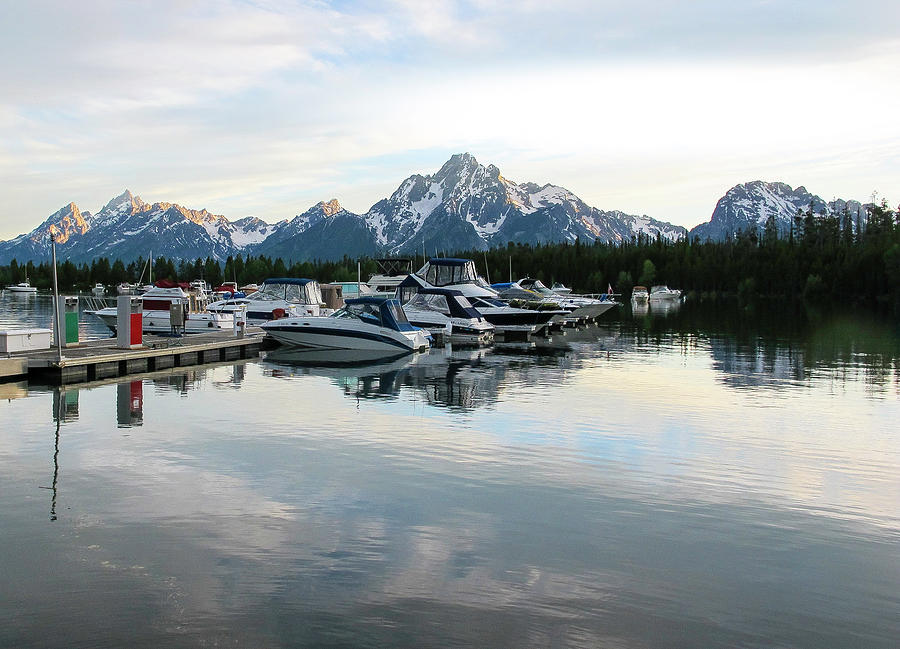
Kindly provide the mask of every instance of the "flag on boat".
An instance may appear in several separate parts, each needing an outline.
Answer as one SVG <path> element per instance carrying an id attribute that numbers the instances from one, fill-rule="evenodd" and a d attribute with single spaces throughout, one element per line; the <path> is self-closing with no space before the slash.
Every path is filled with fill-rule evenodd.
<path id="1" fill-rule="evenodd" d="M 608 284 L 608 294 L 613 294 L 613 289 L 611 285 L 612 284 Z"/>

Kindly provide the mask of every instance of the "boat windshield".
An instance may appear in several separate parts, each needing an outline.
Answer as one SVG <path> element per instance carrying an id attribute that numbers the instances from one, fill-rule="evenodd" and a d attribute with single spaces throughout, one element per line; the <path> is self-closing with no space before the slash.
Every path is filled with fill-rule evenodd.
<path id="1" fill-rule="evenodd" d="M 520 281 L 520 284 L 524 289 L 529 290 L 544 296 L 554 295 L 554 292 L 543 284 L 541 280 L 537 279 L 532 280 L 524 280 Z"/>
<path id="2" fill-rule="evenodd" d="M 445 315 L 449 314 L 449 307 L 445 295 L 435 295 L 418 293 L 411 298 L 406 304 L 410 308 L 423 311 L 432 311 L 441 313 Z"/>
<path id="3" fill-rule="evenodd" d="M 486 308 L 506 307 L 508 305 L 502 301 L 497 299 L 473 297 L 470 300 L 470 305 L 477 309 Z"/>
<path id="4" fill-rule="evenodd" d="M 383 323 L 379 305 L 371 303 L 355 303 L 351 304 L 347 304 L 343 307 L 334 313 L 331 317 L 338 318 L 354 318 L 376 326 L 384 326 Z"/>
<path id="5" fill-rule="evenodd" d="M 398 325 L 409 324 L 409 321 L 399 302 L 395 300 L 390 300 L 383 304 L 382 308 L 386 310 L 391 314 Z"/>
<path id="6" fill-rule="evenodd" d="M 415 274 L 420 277 L 432 285 L 437 287 L 460 284 L 474 284 L 479 285 L 479 278 L 476 271 L 474 262 L 468 259 L 465 263 L 447 264 L 435 263 L 429 262 Z"/>
<path id="7" fill-rule="evenodd" d="M 317 281 L 310 281 L 303 284 L 272 282 L 264 282 L 257 291 L 251 294 L 248 298 L 255 301 L 286 301 L 301 304 L 319 304 L 321 300 L 320 290 Z"/>

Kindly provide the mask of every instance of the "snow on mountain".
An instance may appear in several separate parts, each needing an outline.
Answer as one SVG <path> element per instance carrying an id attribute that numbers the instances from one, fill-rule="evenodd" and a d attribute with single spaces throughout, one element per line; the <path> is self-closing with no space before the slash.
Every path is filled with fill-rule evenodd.
<path id="1" fill-rule="evenodd" d="M 814 214 L 825 215 L 843 214 L 846 209 L 853 217 L 859 212 L 864 214 L 864 206 L 857 201 L 847 201 L 839 199 L 829 202 L 809 192 L 802 186 L 795 189 L 785 183 L 755 181 L 731 187 L 717 203 L 709 222 L 700 224 L 691 230 L 690 236 L 705 239 L 720 240 L 733 236 L 738 232 L 764 228 L 768 218 L 773 217 L 780 233 L 786 233 L 798 211 L 805 212 L 811 208 Z"/>
<path id="2" fill-rule="evenodd" d="M 414 174 L 402 182 L 390 197 L 375 203 L 363 216 L 345 210 L 336 199 L 319 203 L 300 215 L 271 224 L 250 216 L 232 222 L 223 216 L 164 202 L 149 204 L 128 191 L 112 199 L 98 213 L 80 212 L 74 204 L 62 208 L 32 232 L 0 244 L 0 263 L 49 258 L 49 231 L 57 233 L 61 258 L 82 262 L 102 256 L 126 261 L 150 254 L 185 259 L 212 257 L 221 261 L 234 254 L 263 254 L 295 261 L 365 255 L 405 253 L 425 249 L 430 252 L 488 248 L 512 242 L 529 243 L 627 241 L 639 234 L 673 240 L 685 235 L 685 229 L 647 217 L 602 210 L 587 205 L 571 191 L 553 184 L 517 183 L 503 176 L 495 165 L 481 165 L 470 153 L 455 154 L 432 175 Z"/>
<path id="3" fill-rule="evenodd" d="M 405 180 L 390 197 L 375 204 L 364 217 L 380 245 L 392 254 L 425 248 L 430 250 L 483 249 L 513 241 L 540 243 L 597 239 L 615 241 L 627 240 L 639 232 L 658 233 L 671 240 L 684 235 L 684 229 L 645 217 L 636 217 L 617 212 L 604 212 L 588 206 L 569 190 L 551 184 L 517 183 L 502 176 L 496 165 L 480 165 L 470 153 L 453 155 L 433 176 L 414 175 Z"/>

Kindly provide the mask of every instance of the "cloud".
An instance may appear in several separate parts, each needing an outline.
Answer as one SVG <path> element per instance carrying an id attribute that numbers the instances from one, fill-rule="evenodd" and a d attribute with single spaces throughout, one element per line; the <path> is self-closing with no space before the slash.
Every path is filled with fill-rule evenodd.
<path id="1" fill-rule="evenodd" d="M 234 219 L 250 213 L 272 220 L 294 215 L 322 198 L 336 196 L 357 212 L 392 192 L 409 172 L 433 173 L 450 153 L 467 150 L 516 179 L 565 184 L 597 208 L 630 210 L 692 226 L 707 217 L 732 178 L 722 173 L 723 160 L 743 159 L 740 169 L 755 173 L 788 157 L 806 160 L 789 182 L 803 184 L 805 174 L 822 176 L 808 152 L 821 150 L 825 157 L 897 140 L 898 92 L 889 84 L 900 60 L 900 49 L 889 32 L 871 27 L 900 18 L 895 3 L 796 2 L 676 3 L 648 0 L 636 3 L 571 0 L 552 4 L 487 0 L 433 2 L 272 2 L 32 3 L 9 4 L 0 36 L 0 54 L 8 64 L 0 67 L 0 163 L 5 181 L 0 187 L 0 237 L 25 232 L 69 200 L 93 211 L 127 186 L 149 198 L 205 207 Z M 696 187 L 683 170 L 707 174 L 715 189 L 686 196 L 675 205 L 653 187 Z M 856 184 L 888 184 L 890 165 L 858 169 Z M 389 157 L 392 164 L 375 170 L 366 162 Z M 366 166 L 366 182 L 353 175 Z"/>

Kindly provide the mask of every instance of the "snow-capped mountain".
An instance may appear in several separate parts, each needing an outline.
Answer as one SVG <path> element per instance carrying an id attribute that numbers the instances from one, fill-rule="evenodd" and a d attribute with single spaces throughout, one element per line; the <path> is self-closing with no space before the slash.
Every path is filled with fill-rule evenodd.
<path id="1" fill-rule="evenodd" d="M 283 221 L 276 225 L 277 232 L 261 243 L 249 249 L 252 254 L 265 255 L 290 261 L 299 261 L 313 259 L 339 259 L 345 255 L 356 257 L 375 254 L 379 249 L 373 233 L 361 216 L 345 210 L 335 198 L 327 202 L 321 202 L 289 221 Z"/>
<path id="2" fill-rule="evenodd" d="M 690 236 L 702 239 L 722 240 L 741 231 L 762 230 L 770 217 L 774 217 L 780 233 L 784 234 L 790 230 L 792 220 L 799 211 L 805 213 L 812 207 L 813 213 L 820 215 L 843 215 L 845 211 L 855 218 L 858 213 L 865 217 L 865 207 L 859 201 L 838 199 L 828 202 L 809 192 L 801 186 L 794 189 L 785 183 L 755 181 L 734 186 L 718 201 L 710 221 L 697 226 L 690 231 Z"/>
<path id="3" fill-rule="evenodd" d="M 60 258 L 80 262 L 102 257 L 132 260 L 150 253 L 186 259 L 211 257 L 222 260 L 230 255 L 266 240 L 273 233 L 273 226 L 251 216 L 231 223 L 223 216 L 212 214 L 205 210 L 195 210 L 164 202 L 149 204 L 127 191 L 111 200 L 98 213 L 80 212 L 74 203 L 59 210 L 31 233 L 0 243 L 0 263 L 7 263 L 11 259 L 47 259 L 50 254 L 50 231 L 56 233 L 57 251 Z"/>
<path id="4" fill-rule="evenodd" d="M 89 211 L 82 212 L 74 203 L 70 203 L 51 215 L 40 225 L 31 232 L 6 241 L 0 242 L 0 260 L 6 259 L 5 264 L 14 257 L 24 261 L 31 259 L 45 259 L 49 257 L 51 232 L 56 236 L 57 246 L 60 253 L 73 246 L 75 242 L 91 228 L 92 215 Z M 11 255 L 7 256 L 6 251 L 14 251 Z"/>
<path id="5" fill-rule="evenodd" d="M 391 196 L 376 203 L 362 216 L 343 209 L 337 200 L 322 202 L 295 217 L 270 224 L 251 216 L 231 222 L 226 217 L 165 202 L 148 204 L 127 190 L 95 213 L 80 212 L 74 203 L 61 209 L 30 233 L 0 244 L 0 262 L 49 259 L 51 230 L 57 233 L 59 257 L 79 263 L 100 257 L 129 261 L 149 254 L 184 259 L 212 257 L 221 261 L 234 254 L 262 254 L 294 261 L 413 252 L 424 248 L 429 252 L 487 248 L 513 242 L 524 243 L 622 241 L 641 233 L 673 239 L 684 236 L 686 229 L 649 218 L 593 208 L 565 188 L 549 184 L 517 183 L 502 176 L 496 165 L 481 166 L 471 154 L 453 155 L 433 176 L 410 175 Z"/>
<path id="6" fill-rule="evenodd" d="M 543 243 L 582 240 L 590 243 L 596 239 L 615 242 L 629 239 L 640 232 L 674 239 L 685 234 L 685 229 L 645 217 L 626 215 L 620 212 L 606 212 L 590 207 L 566 189 L 548 184 L 542 186 L 532 183 L 518 184 L 502 176 L 495 165 L 483 166 L 470 154 L 453 155 L 434 176 L 412 175 L 390 197 L 375 204 L 364 217 L 380 245 L 393 254 L 418 249 L 424 245 L 427 250 L 483 249 L 511 242 Z"/>

